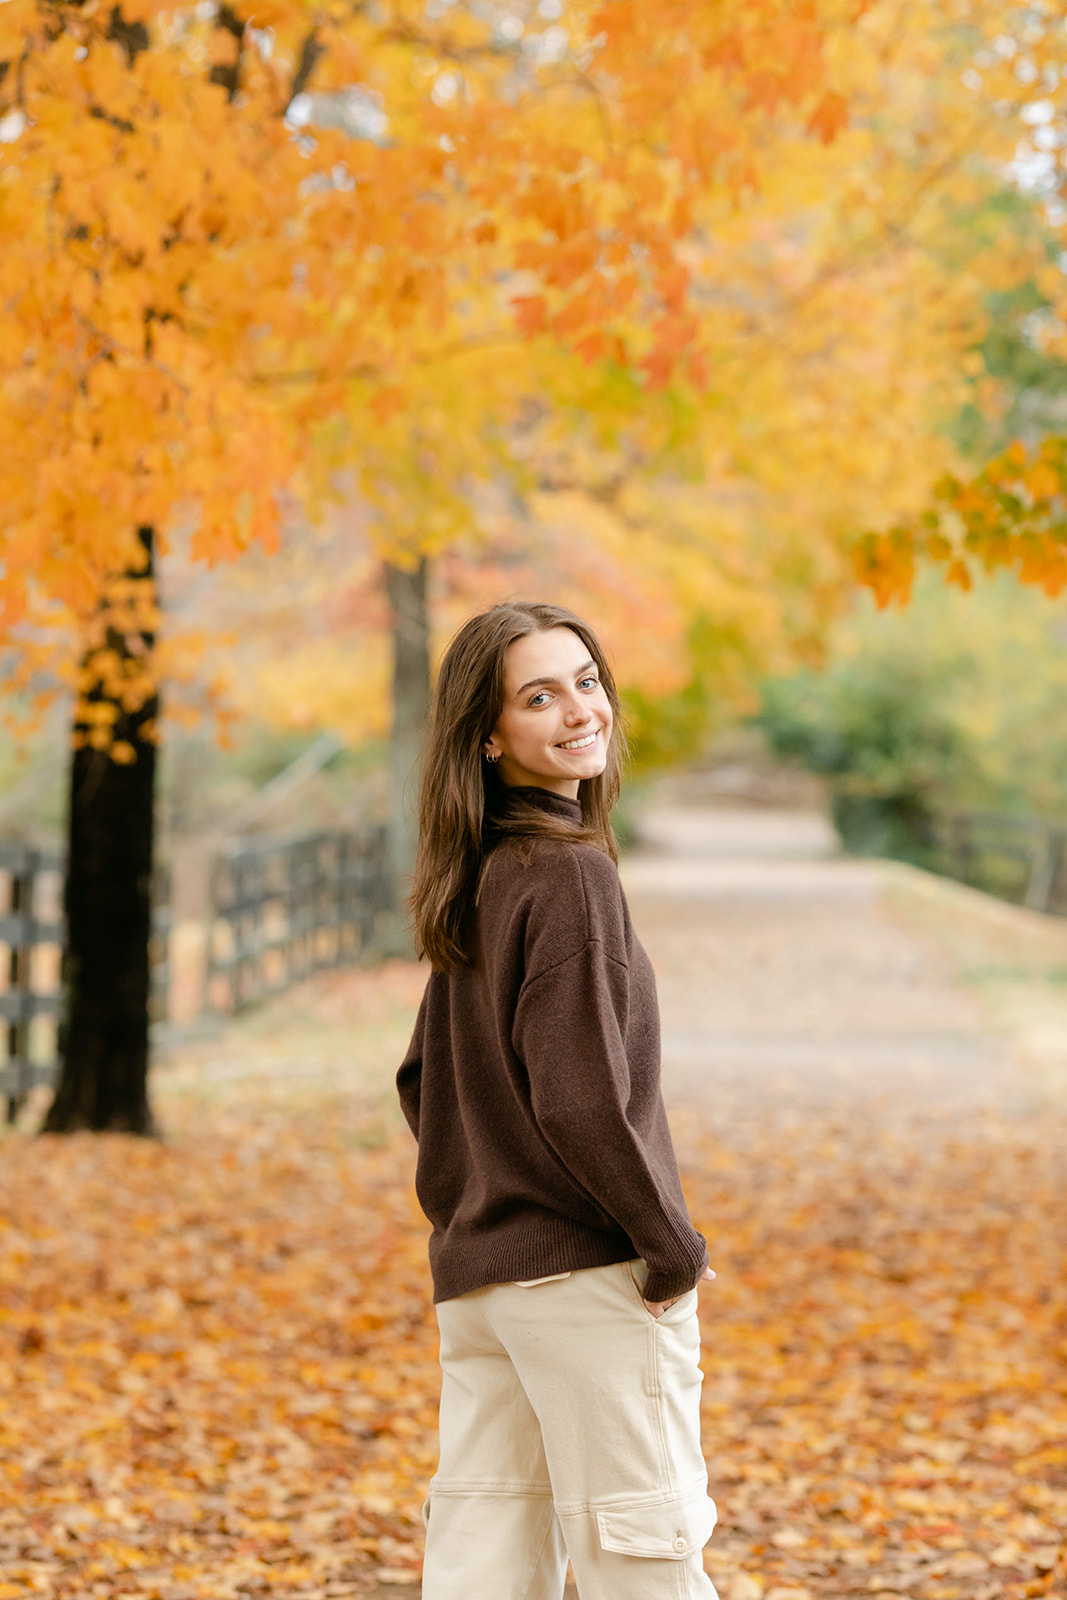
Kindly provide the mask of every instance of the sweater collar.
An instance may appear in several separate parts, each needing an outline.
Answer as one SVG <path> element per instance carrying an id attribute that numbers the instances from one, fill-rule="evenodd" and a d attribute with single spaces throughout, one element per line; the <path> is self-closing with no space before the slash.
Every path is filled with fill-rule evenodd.
<path id="1" fill-rule="evenodd" d="M 546 813 L 577 823 L 582 822 L 582 810 L 580 801 L 576 798 L 572 799 L 535 786 L 516 786 L 507 790 L 508 794 Z"/>

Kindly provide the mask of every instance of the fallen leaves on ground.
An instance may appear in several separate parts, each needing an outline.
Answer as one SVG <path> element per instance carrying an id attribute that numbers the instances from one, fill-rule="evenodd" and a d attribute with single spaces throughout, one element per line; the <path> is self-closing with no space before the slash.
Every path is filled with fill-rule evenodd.
<path id="1" fill-rule="evenodd" d="M 283 1594 L 291 1600 L 364 1594 L 384 1583 L 416 1592 L 423 1488 L 436 1460 L 436 1342 L 422 1220 L 410 1189 L 413 1148 L 405 1133 L 368 1133 L 357 1106 L 336 1097 L 256 1108 L 246 1104 L 171 1106 L 166 1146 L 113 1137 L 3 1141 L 0 1166 L 0 1600 L 38 1595 L 210 1600 Z M 705 1444 L 721 1521 L 706 1558 L 723 1600 L 803 1600 L 834 1596 L 963 1600 L 1067 1596 L 1067 1129 L 1061 1117 L 975 1115 L 943 1125 L 929 1109 L 911 1119 L 893 1111 L 770 1116 L 710 1134 L 682 1120 L 679 1141 L 693 1215 L 708 1237 L 719 1281 L 703 1293 Z"/>
<path id="2" fill-rule="evenodd" d="M 0 1149 L 4 1195 L 0 1233 L 0 1569 L 9 1594 L 132 1595 L 178 1600 L 278 1593 L 295 1597 L 357 1595 L 384 1579 L 417 1579 L 420 1491 L 435 1462 L 436 1328 L 426 1291 L 425 1228 L 409 1188 L 410 1149 L 399 1141 L 374 1149 L 360 1142 L 360 1123 L 327 1103 L 320 1116 L 173 1117 L 167 1146 L 112 1137 L 7 1141 Z"/>
<path id="3" fill-rule="evenodd" d="M 769 1116 L 724 1138 L 683 1137 L 692 1210 L 709 1241 L 719 1281 L 703 1302 L 705 1446 L 722 1521 L 708 1552 L 708 1567 L 727 1600 L 807 1600 L 809 1596 L 913 1596 L 930 1600 L 1021 1600 L 1025 1596 L 1067 1596 L 1067 1130 L 1063 1117 L 881 1109 Z"/>

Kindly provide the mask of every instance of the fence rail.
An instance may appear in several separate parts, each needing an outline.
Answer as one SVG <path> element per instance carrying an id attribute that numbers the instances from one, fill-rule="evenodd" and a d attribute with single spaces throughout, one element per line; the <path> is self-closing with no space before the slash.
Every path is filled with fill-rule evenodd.
<path id="1" fill-rule="evenodd" d="M 238 1011 L 314 973 L 367 959 L 377 946 L 381 918 L 387 907 L 385 827 L 368 827 L 358 832 L 329 832 L 278 839 L 236 841 L 215 859 L 211 888 L 211 923 L 208 933 L 203 1002 L 204 1011 Z"/>
<path id="2" fill-rule="evenodd" d="M 948 818 L 936 828 L 933 841 L 935 865 L 946 874 L 1005 899 L 1048 914 L 1067 917 L 1067 827 L 1032 818 L 986 813 L 959 813 Z"/>
<path id="3" fill-rule="evenodd" d="M 377 950 L 387 899 L 385 828 L 367 827 L 360 830 L 233 841 L 213 861 L 201 1001 L 203 1012 L 237 1012 L 317 971 L 365 960 Z M 64 933 L 62 910 L 64 859 L 60 853 L 0 843 L 0 1102 L 6 1101 L 9 1121 L 34 1085 L 56 1082 L 62 1002 L 60 980 Z M 153 914 L 152 1019 L 165 1020 L 170 980 L 171 925 L 166 876 L 160 875 Z"/>
<path id="4" fill-rule="evenodd" d="M 55 1080 L 60 1002 L 59 974 L 63 936 L 61 908 L 63 860 L 59 853 L 0 844 L 0 886 L 4 907 L 0 917 L 0 945 L 6 946 L 7 958 L 0 970 L 0 1020 L 3 1026 L 4 1048 L 0 1055 L 0 1097 L 6 1099 L 9 1118 L 34 1085 Z"/>

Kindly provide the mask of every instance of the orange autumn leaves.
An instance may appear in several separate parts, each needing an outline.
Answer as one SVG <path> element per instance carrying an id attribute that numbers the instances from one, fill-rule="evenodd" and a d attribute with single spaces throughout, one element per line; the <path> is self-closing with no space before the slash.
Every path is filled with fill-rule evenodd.
<path id="1" fill-rule="evenodd" d="M 727 1526 L 712 1547 L 712 1575 L 728 1577 L 740 1562 L 772 1595 L 776 1586 L 820 1597 L 878 1592 L 940 1600 L 1005 1600 L 1063 1593 L 1067 1577 L 1067 1283 L 1062 1225 L 1062 1115 L 1017 1120 L 916 1108 L 911 1112 L 813 1114 L 801 1125 L 770 1112 L 760 1126 L 690 1150 L 691 1205 L 709 1233 L 722 1288 L 705 1307 L 706 1443 Z"/>
<path id="2" fill-rule="evenodd" d="M 292 1142 L 281 1127 L 253 1120 L 248 1126 L 186 1128 L 171 1150 L 104 1138 L 6 1146 L 2 1246 L 3 1401 L 0 1446 L 5 1466 L 0 1517 L 0 1569 L 15 1593 L 90 1593 L 226 1597 L 251 1592 L 318 1593 L 370 1573 L 413 1571 L 418 1494 L 431 1465 L 435 1373 L 431 1312 L 425 1294 L 423 1232 L 410 1207 L 403 1150 L 370 1150 L 303 1129 Z"/>
<path id="3" fill-rule="evenodd" d="M 0 1147 L 4 1199 L 0 1212 L 0 1559 L 6 1600 L 98 1594 L 200 1600 L 279 1594 L 320 1599 L 418 1581 L 421 1493 L 434 1466 L 437 1374 L 424 1225 L 409 1190 L 413 1146 L 349 1100 L 304 1101 L 300 1108 L 172 1107 L 168 1148 L 118 1139 L 8 1140 Z M 677 1131 L 691 1209 L 709 1239 L 719 1279 L 703 1298 L 705 1445 L 721 1519 L 707 1561 L 724 1600 L 907 1594 L 919 1600 L 1014 1600 L 1067 1593 L 1067 1264 L 1063 1226 L 1063 1117 L 956 1115 L 944 1125 L 928 1110 L 865 1123 L 862 1112 L 718 1127 L 712 1140 L 684 1121 Z"/>
<path id="4" fill-rule="evenodd" d="M 1052 597 L 1061 593 L 1067 584 L 1067 438 L 1052 436 L 1029 448 L 1018 440 L 973 475 L 949 473 L 936 486 L 932 507 L 913 523 L 895 526 L 883 533 L 866 535 L 857 545 L 857 572 L 882 605 L 907 598 L 922 559 L 941 565 L 948 581 L 970 590 L 979 576 L 1005 569 L 1015 571 L 1023 583 L 1036 586 Z"/>
<path id="5" fill-rule="evenodd" d="M 0 435 L 20 442 L 0 466 L 0 621 L 85 619 L 106 577 L 136 567 L 135 526 L 164 527 L 177 508 L 196 518 L 195 552 L 210 562 L 276 536 L 278 486 L 293 481 L 311 430 L 336 413 L 373 421 L 403 407 L 422 366 L 458 342 L 520 332 L 526 316 L 511 301 L 543 297 L 545 325 L 569 348 L 589 340 L 664 381 L 687 352 L 690 323 L 676 251 L 689 229 L 693 186 L 755 182 L 760 128 L 772 107 L 820 115 L 826 26 L 859 10 L 838 0 L 796 7 L 786 0 L 709 7 L 682 0 L 656 12 L 628 4 L 567 6 L 566 25 L 401 0 L 369 10 L 274 0 L 248 10 L 133 0 L 123 9 L 11 0 L 0 9 L 0 245 Z"/>
<path id="6" fill-rule="evenodd" d="M 113 574 L 138 570 L 137 525 L 156 527 L 166 588 L 168 541 L 208 564 L 275 542 L 282 486 L 316 517 L 340 483 L 368 509 L 376 555 L 395 560 L 458 549 L 477 529 L 477 491 L 531 482 L 530 415 L 546 418 L 543 457 L 564 441 L 564 479 L 586 488 L 582 454 L 616 452 L 606 479 L 626 489 L 618 526 L 630 585 L 646 581 L 648 543 L 660 540 L 677 569 L 665 628 L 683 640 L 707 623 L 755 639 L 753 675 L 794 652 L 808 653 L 854 579 L 849 553 L 858 528 L 876 530 L 860 574 L 884 591 L 900 592 L 909 559 L 928 555 L 906 532 L 954 460 L 941 424 L 965 402 L 987 287 L 1025 279 L 1034 264 L 1010 232 L 961 249 L 958 220 L 980 211 L 1017 144 L 1017 107 L 1038 95 L 1056 50 L 1052 31 L 1024 46 L 1039 78 L 1027 89 L 1005 55 L 979 71 L 967 64 L 1003 41 L 1003 7 L 987 0 L 934 9 L 911 0 L 681 0 L 476 7 L 394 0 L 370 10 L 276 0 L 253 9 L 132 0 L 128 8 L 6 0 L 0 21 L 0 436 L 19 444 L 0 456 L 0 637 L 29 685 L 59 667 L 74 690 L 88 622 Z M 211 643 L 166 634 L 158 675 L 193 671 Z M 691 672 L 686 646 L 675 650 L 674 677 Z M 1051 571 L 1040 551 L 1026 570 Z"/>

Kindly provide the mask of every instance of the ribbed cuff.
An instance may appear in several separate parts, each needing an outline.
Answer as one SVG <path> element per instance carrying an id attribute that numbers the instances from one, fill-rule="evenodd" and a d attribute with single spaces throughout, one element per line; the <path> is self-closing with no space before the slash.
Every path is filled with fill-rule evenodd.
<path id="1" fill-rule="evenodd" d="M 671 1271 L 664 1269 L 650 1271 L 641 1296 L 650 1303 L 657 1304 L 678 1298 L 688 1292 L 699 1283 L 709 1263 L 709 1257 L 705 1248 L 702 1261 L 695 1275 L 691 1268 L 683 1271 Z"/>

